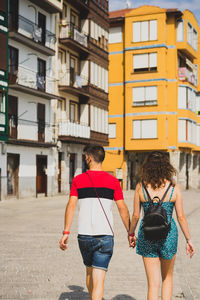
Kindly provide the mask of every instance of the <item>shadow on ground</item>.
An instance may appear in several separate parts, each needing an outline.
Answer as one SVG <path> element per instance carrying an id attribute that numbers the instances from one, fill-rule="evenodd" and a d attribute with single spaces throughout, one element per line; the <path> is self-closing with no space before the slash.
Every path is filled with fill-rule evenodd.
<path id="1" fill-rule="evenodd" d="M 84 291 L 84 288 L 79 286 L 73 285 L 67 287 L 72 291 L 68 292 L 63 292 L 60 296 L 58 300 L 90 300 L 89 294 L 88 293 Z M 136 300 L 136 299 L 128 295 L 122 294 L 120 294 L 111 299 L 112 300 Z M 105 300 L 104 298 L 101 300 Z"/>

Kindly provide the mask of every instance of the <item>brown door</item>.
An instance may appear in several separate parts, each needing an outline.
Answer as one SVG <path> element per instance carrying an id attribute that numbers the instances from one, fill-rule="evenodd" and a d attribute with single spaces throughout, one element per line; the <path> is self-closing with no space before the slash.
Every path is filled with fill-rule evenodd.
<path id="1" fill-rule="evenodd" d="M 9 83 L 11 84 L 15 84 L 17 80 L 18 72 L 18 49 L 13 47 L 9 46 L 9 77 Z"/>
<path id="2" fill-rule="evenodd" d="M 18 197 L 18 182 L 19 164 L 19 154 L 12 154 L 8 153 L 7 156 L 7 194 L 11 196 L 15 196 Z"/>
<path id="3" fill-rule="evenodd" d="M 42 44 L 46 45 L 45 44 L 45 40 L 46 30 L 46 16 L 41 13 L 38 13 L 38 27 L 42 29 Z"/>
<path id="4" fill-rule="evenodd" d="M 61 168 L 62 156 L 62 152 L 59 152 L 58 155 L 58 173 L 59 171 L 58 176 L 58 193 L 61 193 L 61 183 L 62 177 Z"/>
<path id="5" fill-rule="evenodd" d="M 38 141 L 41 142 L 45 142 L 45 105 L 40 103 L 38 103 L 37 110 L 38 129 Z"/>
<path id="6" fill-rule="evenodd" d="M 19 7 L 18 0 L 10 0 L 9 3 L 9 24 L 10 22 L 9 26 L 11 31 L 17 31 L 18 29 L 18 15 Z"/>
<path id="7" fill-rule="evenodd" d="M 75 171 L 75 159 L 76 155 L 73 153 L 71 153 L 70 156 L 70 161 L 69 176 L 69 183 L 71 187 L 71 185 L 74 177 Z"/>
<path id="8" fill-rule="evenodd" d="M 10 95 L 8 97 L 8 117 L 9 133 L 9 137 L 12 138 L 17 139 L 17 135 L 18 119 L 18 98 Z"/>
<path id="9" fill-rule="evenodd" d="M 47 195 L 47 173 L 46 175 L 47 169 L 47 156 L 41 155 L 37 155 L 36 158 L 37 175 L 36 178 L 36 195 L 42 193 L 44 193 L 46 197 Z"/>

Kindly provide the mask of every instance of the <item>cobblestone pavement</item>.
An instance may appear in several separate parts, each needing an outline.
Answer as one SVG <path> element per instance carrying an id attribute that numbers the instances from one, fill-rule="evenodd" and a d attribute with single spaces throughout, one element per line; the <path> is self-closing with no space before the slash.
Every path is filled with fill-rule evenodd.
<path id="1" fill-rule="evenodd" d="M 63 227 L 63 218 L 67 197 L 63 196 L 56 197 L 16 200 L 8 200 L 0 203 L 0 299 L 5 300 L 17 299 L 18 300 L 56 300 L 77 299 L 89 300 L 85 285 L 85 269 L 83 266 L 76 239 L 77 211 L 76 213 L 71 232 L 70 239 L 69 248 L 66 252 L 62 252 L 57 245 L 60 238 Z M 115 232 L 115 249 L 106 278 L 104 300 L 145 300 L 147 287 L 144 269 L 141 257 L 136 254 L 134 250 L 128 247 L 126 234 L 115 205 L 114 206 Z M 199 251 L 200 245 L 200 200 L 199 193 L 195 191 L 188 191 L 183 193 L 185 210 L 196 249 L 196 253 L 191 261 L 185 254 L 185 244 L 182 233 L 179 237 L 179 249 L 175 267 L 173 300 L 178 299 L 194 300 L 200 299 L 200 286 L 199 282 L 200 274 L 200 255 Z M 125 199 L 132 213 L 132 205 L 133 191 L 125 192 Z"/>

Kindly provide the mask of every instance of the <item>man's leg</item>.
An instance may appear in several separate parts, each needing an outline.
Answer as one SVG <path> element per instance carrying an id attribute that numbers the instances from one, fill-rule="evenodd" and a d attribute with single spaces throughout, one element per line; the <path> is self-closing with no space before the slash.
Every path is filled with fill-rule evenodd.
<path id="1" fill-rule="evenodd" d="M 96 268 L 92 268 L 92 287 L 93 285 L 92 291 L 92 295 L 91 300 L 102 300 L 104 291 L 104 283 L 106 272 L 105 270 L 100 269 Z"/>
<path id="2" fill-rule="evenodd" d="M 87 288 L 91 298 L 92 298 L 92 291 L 93 287 L 92 272 L 93 268 L 91 267 L 86 267 L 86 282 Z"/>

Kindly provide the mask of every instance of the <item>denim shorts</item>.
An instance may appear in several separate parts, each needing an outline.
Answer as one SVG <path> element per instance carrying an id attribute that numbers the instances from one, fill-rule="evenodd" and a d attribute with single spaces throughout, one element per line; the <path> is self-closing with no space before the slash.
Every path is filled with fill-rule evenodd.
<path id="1" fill-rule="evenodd" d="M 78 239 L 79 247 L 85 266 L 90 267 L 92 267 L 105 270 L 107 271 L 110 260 L 112 256 L 113 252 L 114 241 L 113 236 L 109 235 L 100 235 L 96 236 L 84 235 L 78 235 Z"/>

